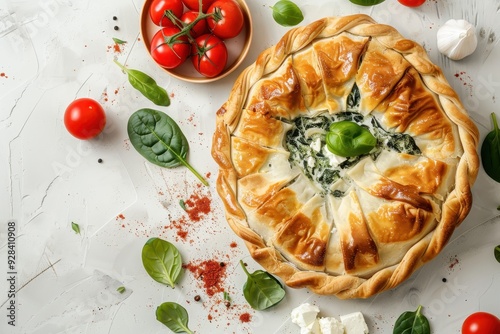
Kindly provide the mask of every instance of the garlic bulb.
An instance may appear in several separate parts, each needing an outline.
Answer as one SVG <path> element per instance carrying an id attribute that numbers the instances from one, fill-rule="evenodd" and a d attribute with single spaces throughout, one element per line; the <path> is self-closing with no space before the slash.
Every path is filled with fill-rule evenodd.
<path id="1" fill-rule="evenodd" d="M 453 60 L 459 60 L 473 53 L 477 46 L 477 38 L 474 26 L 465 20 L 458 20 L 450 19 L 437 31 L 437 44 L 439 51 L 448 57 Z"/>

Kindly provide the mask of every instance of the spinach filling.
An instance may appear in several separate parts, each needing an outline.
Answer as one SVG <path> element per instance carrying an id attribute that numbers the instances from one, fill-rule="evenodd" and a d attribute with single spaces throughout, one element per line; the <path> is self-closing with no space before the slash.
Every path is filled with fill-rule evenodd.
<path id="1" fill-rule="evenodd" d="M 370 115 L 366 117 L 359 113 L 360 99 L 359 91 L 356 84 L 347 99 L 347 111 L 331 115 L 326 112 L 314 117 L 299 117 L 293 120 L 292 127 L 286 134 L 285 143 L 290 153 L 289 162 L 291 166 L 295 165 L 301 168 L 305 175 L 311 180 L 321 186 L 324 194 L 330 194 L 336 197 L 340 197 L 344 195 L 342 191 L 329 189 L 332 184 L 344 176 L 344 171 L 356 165 L 362 158 L 368 156 L 375 161 L 384 149 L 415 155 L 421 155 L 420 150 L 411 136 L 403 133 L 398 133 L 384 129 L 376 118 Z M 331 158 L 325 152 L 326 137 L 330 124 L 339 121 L 351 121 L 369 129 L 377 141 L 376 147 L 368 153 L 358 156 L 345 158 L 339 163 L 332 167 Z"/>

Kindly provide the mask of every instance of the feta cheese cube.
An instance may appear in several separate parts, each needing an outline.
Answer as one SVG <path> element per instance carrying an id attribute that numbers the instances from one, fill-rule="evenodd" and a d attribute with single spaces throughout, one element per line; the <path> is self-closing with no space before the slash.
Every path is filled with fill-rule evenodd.
<path id="1" fill-rule="evenodd" d="M 340 319 L 345 328 L 345 334 L 368 334 L 369 330 L 367 325 L 361 312 L 356 312 L 341 316 L 340 315 Z"/>
<path id="2" fill-rule="evenodd" d="M 301 327 L 301 329 L 300 334 L 322 334 L 318 320 L 319 319 L 315 319 L 313 323 L 308 326 L 304 327 Z"/>
<path id="3" fill-rule="evenodd" d="M 311 326 L 316 320 L 317 316 L 320 311 L 318 307 L 314 305 L 308 303 L 304 303 L 292 310 L 291 315 L 291 321 L 301 327 L 301 328 Z"/>
<path id="4" fill-rule="evenodd" d="M 344 334 L 345 332 L 345 328 L 343 324 L 338 320 L 336 318 L 330 317 L 319 318 L 319 324 L 321 332 L 321 334 Z"/>

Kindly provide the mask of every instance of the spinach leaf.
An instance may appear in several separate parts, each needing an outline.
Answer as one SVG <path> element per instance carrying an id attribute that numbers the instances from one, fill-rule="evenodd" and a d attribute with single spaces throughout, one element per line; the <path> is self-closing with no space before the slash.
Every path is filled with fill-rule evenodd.
<path id="1" fill-rule="evenodd" d="M 274 6 L 270 6 L 273 12 L 273 17 L 275 21 L 279 24 L 283 26 L 293 26 L 299 24 L 304 19 L 303 14 L 299 7 L 293 2 L 289 0 L 279 0 Z"/>
<path id="2" fill-rule="evenodd" d="M 494 252 L 495 257 L 498 262 L 500 263 L 500 245 L 499 245 L 495 247 Z"/>
<path id="3" fill-rule="evenodd" d="M 72 222 L 71 223 L 72 230 L 77 234 L 80 234 L 81 233 L 80 229 L 79 224 Z"/>
<path id="4" fill-rule="evenodd" d="M 264 271 L 258 270 L 253 273 L 248 272 L 243 262 L 240 259 L 240 263 L 244 271 L 247 276 L 247 280 L 243 287 L 244 297 L 253 309 L 260 310 L 265 310 L 279 303 L 285 297 L 285 291 L 279 281 L 275 277 Z"/>
<path id="5" fill-rule="evenodd" d="M 189 144 L 185 136 L 177 124 L 171 117 L 160 111 L 145 108 L 137 111 L 132 114 L 128 121 L 128 134 L 131 142 L 135 149 L 145 158 L 152 163 L 167 168 L 171 168 L 183 165 L 189 169 L 204 185 L 208 186 L 208 182 L 187 162 L 186 157 L 189 150 Z"/>
<path id="6" fill-rule="evenodd" d="M 376 146 L 377 140 L 368 129 L 353 122 L 349 121 L 339 121 L 331 124 L 328 132 L 326 136 L 326 143 L 329 150 L 338 156 L 347 157 L 353 157 L 368 153 Z"/>
<path id="7" fill-rule="evenodd" d="M 351 2 L 358 5 L 367 6 L 371 6 L 379 4 L 385 1 L 386 0 L 350 0 L 350 2 Z"/>
<path id="8" fill-rule="evenodd" d="M 422 306 L 418 306 L 417 310 L 413 312 L 409 311 L 402 313 L 396 321 L 393 332 L 393 334 L 430 334 L 430 327 L 429 323 L 427 319 L 421 312 Z"/>
<path id="9" fill-rule="evenodd" d="M 188 328 L 188 322 L 189 318 L 186 309 L 180 305 L 174 302 L 166 302 L 158 306 L 156 310 L 156 319 L 162 323 L 175 333 L 182 333 L 184 332 L 190 334 L 194 333 Z"/>
<path id="10" fill-rule="evenodd" d="M 170 99 L 165 89 L 157 85 L 156 81 L 148 75 L 138 70 L 128 68 L 119 63 L 116 59 L 114 62 L 127 74 L 129 82 L 134 88 L 141 92 L 144 96 L 155 104 L 159 106 L 170 106 Z"/>
<path id="11" fill-rule="evenodd" d="M 169 285 L 173 288 L 176 280 L 180 274 L 182 266 L 182 261 L 180 253 L 175 246 L 167 241 L 157 238 L 151 238 L 144 244 L 142 251 L 142 262 L 145 269 L 150 276 L 157 282 Z"/>
<path id="12" fill-rule="evenodd" d="M 123 40 L 116 38 L 112 37 L 114 38 L 112 38 L 115 43 L 119 45 L 122 44 L 126 44 L 127 42 Z"/>
<path id="13" fill-rule="evenodd" d="M 481 157 L 484 169 L 489 176 L 496 181 L 500 183 L 500 129 L 498 125 L 497 120 L 495 113 L 491 113 L 491 116 L 493 123 L 494 128 L 491 132 L 487 134 L 482 144 L 481 151 Z"/>

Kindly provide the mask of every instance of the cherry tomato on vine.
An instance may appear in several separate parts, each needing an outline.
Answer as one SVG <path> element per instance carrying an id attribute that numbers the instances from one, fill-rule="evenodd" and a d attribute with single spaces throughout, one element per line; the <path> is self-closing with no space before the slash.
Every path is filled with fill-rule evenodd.
<path id="1" fill-rule="evenodd" d="M 199 10 L 199 0 L 182 0 L 186 7 L 190 9 L 198 12 Z M 215 0 L 202 0 L 202 12 L 205 13 L 207 13 L 206 12 L 210 6 Z"/>
<path id="2" fill-rule="evenodd" d="M 171 37 L 180 32 L 180 29 L 175 27 L 167 27 L 159 30 L 153 37 L 151 41 L 151 47 L 150 49 L 153 59 L 161 66 L 168 69 L 172 69 L 182 64 L 186 60 L 190 53 L 191 48 L 186 35 L 179 36 L 174 39 Z"/>
<path id="3" fill-rule="evenodd" d="M 206 34 L 197 38 L 192 46 L 192 63 L 196 70 L 205 77 L 215 77 L 223 71 L 226 65 L 228 56 L 226 45 L 221 39 L 211 34 Z"/>
<path id="4" fill-rule="evenodd" d="M 70 134 L 79 139 L 90 139 L 95 137 L 101 133 L 105 126 L 106 122 L 106 115 L 101 105 L 95 100 L 88 98 L 79 98 L 69 104 L 65 111 L 64 118 L 64 123 L 66 128 Z"/>
<path id="5" fill-rule="evenodd" d="M 468 316 L 463 323 L 462 328 L 462 334 L 496 334 L 500 333 L 500 319 L 493 315 L 489 313 L 483 312 L 477 312 Z"/>
<path id="6" fill-rule="evenodd" d="M 202 19 L 197 22 L 190 31 L 191 37 L 195 38 L 204 34 L 208 33 L 208 29 L 206 19 Z M 195 11 L 186 11 L 181 17 L 181 21 L 185 23 L 186 24 L 188 24 L 196 20 L 199 14 L 199 12 Z"/>
<path id="7" fill-rule="evenodd" d="M 207 12 L 207 14 L 213 14 L 213 16 L 207 18 L 208 25 L 213 34 L 223 39 L 233 38 L 239 34 L 243 28 L 244 22 L 244 18 L 242 10 L 238 3 L 233 0 L 216 0 L 210 7 Z"/>
<path id="8" fill-rule="evenodd" d="M 406 6 L 411 7 L 417 7 L 423 4 L 427 0 L 398 0 L 400 3 Z"/>
<path id="9" fill-rule="evenodd" d="M 183 4 L 181 0 L 154 0 L 151 5 L 149 11 L 152 22 L 159 26 L 163 27 L 167 27 L 174 26 L 174 23 L 167 17 L 165 13 L 167 10 L 171 10 L 171 11 L 175 17 L 180 18 L 183 13 L 184 9 Z"/>

